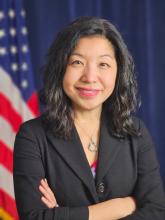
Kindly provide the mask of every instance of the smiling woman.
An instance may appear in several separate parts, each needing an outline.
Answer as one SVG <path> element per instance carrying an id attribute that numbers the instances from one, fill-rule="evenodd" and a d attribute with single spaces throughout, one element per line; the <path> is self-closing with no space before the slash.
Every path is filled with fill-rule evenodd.
<path id="1" fill-rule="evenodd" d="M 159 171 L 159 165 L 156 157 L 153 143 L 149 133 L 141 120 L 132 116 L 138 106 L 137 87 L 133 61 L 120 34 L 109 21 L 94 17 L 82 17 L 73 22 L 60 31 L 49 50 L 47 63 L 45 69 L 44 87 L 40 97 L 45 105 L 45 111 L 41 117 L 27 122 L 22 125 L 16 137 L 14 152 L 14 179 L 15 193 L 18 211 L 21 219 L 40 220 L 48 219 L 55 220 L 115 220 L 119 219 L 134 220 L 165 220 L 165 198 Z"/>
<path id="2" fill-rule="evenodd" d="M 113 47 L 111 43 L 105 38 L 100 36 L 94 36 L 90 37 L 84 37 L 79 40 L 74 50 L 70 56 L 64 77 L 63 82 L 63 87 L 65 92 L 72 102 L 75 113 L 77 108 L 79 108 L 79 111 L 92 110 L 101 114 L 102 109 L 102 105 L 107 98 L 111 95 L 114 90 L 117 72 L 117 64 L 115 56 L 115 52 Z"/>

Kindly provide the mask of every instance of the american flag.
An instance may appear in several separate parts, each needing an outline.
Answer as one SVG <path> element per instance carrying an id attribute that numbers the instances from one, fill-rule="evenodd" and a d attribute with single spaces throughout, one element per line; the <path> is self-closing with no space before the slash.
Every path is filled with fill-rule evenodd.
<path id="1" fill-rule="evenodd" d="M 28 32 L 25 23 L 26 14 L 23 8 L 21 0 L 0 0 L 0 219 L 7 220 L 14 220 L 18 219 L 15 202 L 14 195 L 12 171 L 13 169 L 13 145 L 15 136 L 21 123 L 29 119 L 36 117 L 39 113 L 37 96 L 35 89 L 30 58 L 30 54 L 27 37 Z"/>

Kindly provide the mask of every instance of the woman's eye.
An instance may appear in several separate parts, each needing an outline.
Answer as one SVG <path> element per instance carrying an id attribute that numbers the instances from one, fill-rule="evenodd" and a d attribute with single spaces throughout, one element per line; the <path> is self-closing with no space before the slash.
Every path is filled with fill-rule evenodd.
<path id="1" fill-rule="evenodd" d="M 71 62 L 71 64 L 76 65 L 84 64 L 79 60 L 75 60 Z"/>
<path id="2" fill-rule="evenodd" d="M 100 67 L 103 68 L 110 68 L 110 65 L 107 63 L 100 63 Z"/>

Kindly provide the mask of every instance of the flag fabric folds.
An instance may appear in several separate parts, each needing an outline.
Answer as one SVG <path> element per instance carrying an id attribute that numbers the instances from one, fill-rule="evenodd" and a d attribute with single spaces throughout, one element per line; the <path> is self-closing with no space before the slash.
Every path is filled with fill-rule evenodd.
<path id="1" fill-rule="evenodd" d="M 39 114 L 39 110 L 37 96 L 35 89 L 29 49 L 27 36 L 28 32 L 25 23 L 26 14 L 22 4 L 21 0 L 1 0 L 0 3 L 0 219 L 7 220 L 18 220 L 14 196 L 13 179 L 12 173 L 13 169 L 13 149 L 14 139 L 21 123 L 27 120 L 35 117 Z"/>

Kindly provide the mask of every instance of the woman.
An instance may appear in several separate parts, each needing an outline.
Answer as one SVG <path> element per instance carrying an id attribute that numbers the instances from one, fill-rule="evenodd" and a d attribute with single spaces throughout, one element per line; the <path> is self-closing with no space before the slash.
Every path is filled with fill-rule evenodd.
<path id="1" fill-rule="evenodd" d="M 21 219 L 40 220 L 46 219 L 51 220 L 105 220 L 118 219 L 141 220 L 165 220 L 165 199 L 161 179 L 159 173 L 159 166 L 156 158 L 153 144 L 150 136 L 142 121 L 132 116 L 138 104 L 137 97 L 137 87 L 132 59 L 122 38 L 117 30 L 109 21 L 93 17 L 82 17 L 65 27 L 57 36 L 50 49 L 45 70 L 44 86 L 42 97 L 46 107 L 44 113 L 41 117 L 27 122 L 22 125 L 16 137 L 14 152 L 14 182 L 17 207 Z"/>

